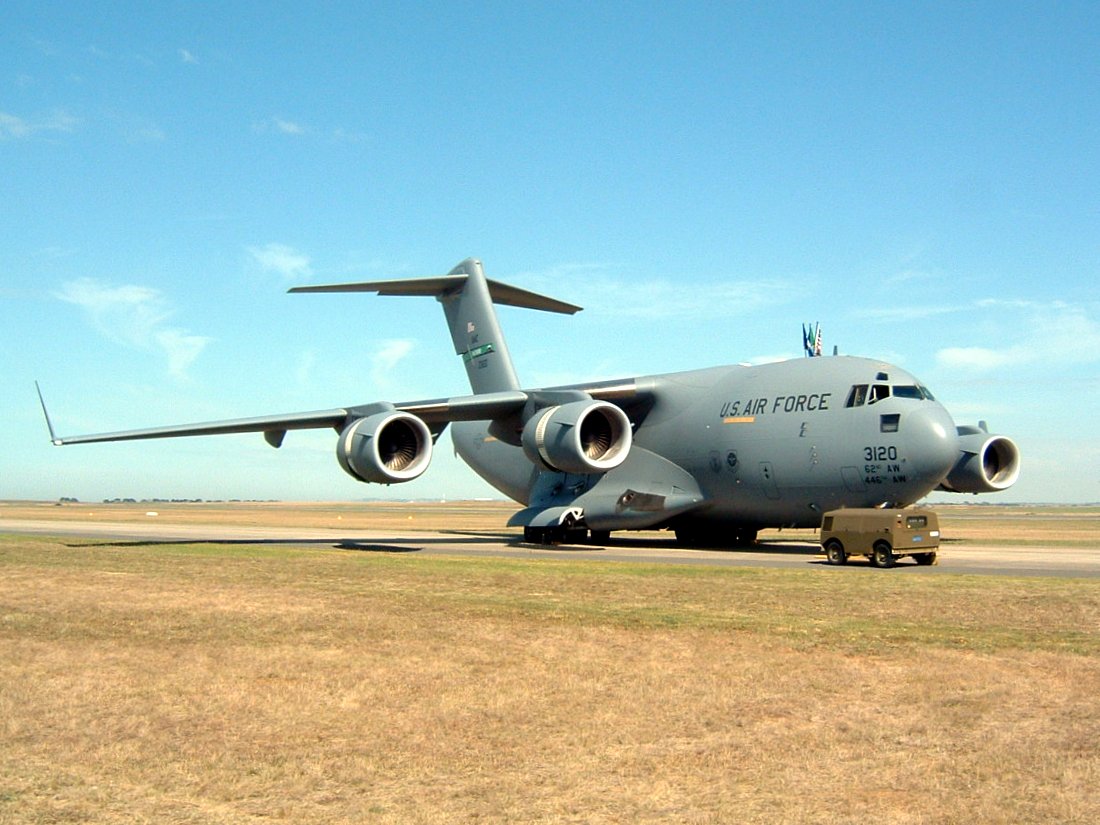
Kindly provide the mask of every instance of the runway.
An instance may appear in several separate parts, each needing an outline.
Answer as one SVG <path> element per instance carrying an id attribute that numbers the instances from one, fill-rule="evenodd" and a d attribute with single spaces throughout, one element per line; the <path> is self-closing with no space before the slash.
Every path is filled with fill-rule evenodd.
<path id="1" fill-rule="evenodd" d="M 703 550 L 678 547 L 672 539 L 616 535 L 606 547 L 582 545 L 541 546 L 523 543 L 517 531 L 452 530 L 417 531 L 197 524 L 155 522 L 70 521 L 0 518 L 0 534 L 27 534 L 77 538 L 111 544 L 233 543 L 279 544 L 385 553 L 412 553 L 431 556 L 453 555 L 556 560 L 807 569 L 830 569 L 816 544 L 800 540 L 767 540 L 748 550 Z M 923 568 L 904 558 L 892 571 L 877 571 L 863 560 L 853 558 L 846 567 L 854 571 L 867 570 L 879 575 L 926 575 L 967 574 L 1041 577 L 1100 578 L 1100 548 L 1065 546 L 999 546 L 950 541 L 940 548 L 940 564 Z"/>

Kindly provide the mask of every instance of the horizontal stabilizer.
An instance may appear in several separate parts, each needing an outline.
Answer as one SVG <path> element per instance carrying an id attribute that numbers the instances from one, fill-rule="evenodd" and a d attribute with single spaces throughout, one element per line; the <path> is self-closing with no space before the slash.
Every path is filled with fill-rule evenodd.
<path id="1" fill-rule="evenodd" d="M 433 277 L 298 287 L 290 288 L 290 293 L 338 293 L 371 292 L 385 296 L 432 296 L 439 297 L 460 291 L 469 276 L 462 274 Z M 574 314 L 583 308 L 578 306 L 494 280 L 486 279 L 492 301 L 498 304 L 565 314 Z"/>

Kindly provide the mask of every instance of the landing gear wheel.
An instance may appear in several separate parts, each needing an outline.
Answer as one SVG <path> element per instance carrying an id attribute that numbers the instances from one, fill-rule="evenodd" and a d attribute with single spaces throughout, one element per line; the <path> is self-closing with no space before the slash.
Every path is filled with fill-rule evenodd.
<path id="1" fill-rule="evenodd" d="M 731 546 L 736 547 L 749 547 L 755 544 L 758 536 L 758 531 L 751 528 L 743 527 L 734 529 L 731 535 Z"/>
<path id="2" fill-rule="evenodd" d="M 846 564 L 848 557 L 844 550 L 842 544 L 838 541 L 832 540 L 828 542 L 825 548 L 826 557 L 829 564 L 836 565 L 842 565 Z"/>
<path id="3" fill-rule="evenodd" d="M 547 532 L 546 528 L 536 527 L 524 527 L 524 541 L 529 543 L 538 544 L 547 544 Z"/>
<path id="4" fill-rule="evenodd" d="M 895 566 L 896 560 L 896 556 L 893 554 L 891 546 L 885 542 L 879 542 L 874 545 L 873 552 L 871 559 L 872 565 L 879 568 L 891 568 Z"/>
<path id="5" fill-rule="evenodd" d="M 607 530 L 591 530 L 588 540 L 588 543 L 594 545 L 606 545 L 610 540 L 611 531 Z"/>
<path id="6" fill-rule="evenodd" d="M 675 530 L 676 541 L 678 545 L 688 547 L 697 547 L 703 544 L 701 532 L 688 528 L 679 528 Z"/>

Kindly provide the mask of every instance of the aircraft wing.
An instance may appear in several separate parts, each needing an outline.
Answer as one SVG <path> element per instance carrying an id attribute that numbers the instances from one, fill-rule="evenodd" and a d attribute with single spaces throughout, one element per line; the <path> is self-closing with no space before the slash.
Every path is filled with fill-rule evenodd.
<path id="1" fill-rule="evenodd" d="M 521 409 L 529 396 L 521 391 L 502 392 L 395 404 L 387 402 L 315 411 L 146 428 L 76 436 L 57 436 L 43 400 L 42 407 L 53 444 L 60 445 L 256 432 L 262 432 L 269 444 L 278 448 L 288 430 L 331 428 L 339 432 L 351 421 L 379 412 L 394 410 L 413 413 L 428 424 L 436 436 L 452 420 L 487 420 Z"/>

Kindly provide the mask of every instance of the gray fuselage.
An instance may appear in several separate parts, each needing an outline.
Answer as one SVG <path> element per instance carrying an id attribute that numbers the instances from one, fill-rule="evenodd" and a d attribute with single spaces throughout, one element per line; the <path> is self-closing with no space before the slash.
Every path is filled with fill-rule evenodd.
<path id="1" fill-rule="evenodd" d="M 630 416 L 635 450 L 659 455 L 689 473 L 706 503 L 676 520 L 702 526 L 730 522 L 758 527 L 781 526 L 818 526 L 824 511 L 841 507 L 903 506 L 924 497 L 942 482 L 961 455 L 956 428 L 950 415 L 912 375 L 894 365 L 857 357 L 818 357 L 754 366 L 728 366 L 575 387 L 599 399 L 603 387 L 615 387 L 615 400 Z M 454 422 L 453 437 L 459 455 L 485 480 L 513 499 L 528 505 L 547 490 L 580 492 L 595 485 L 596 479 L 559 473 L 529 461 L 521 447 L 491 433 L 488 423 Z M 630 462 L 606 475 L 621 474 L 635 485 L 646 470 Z"/>

